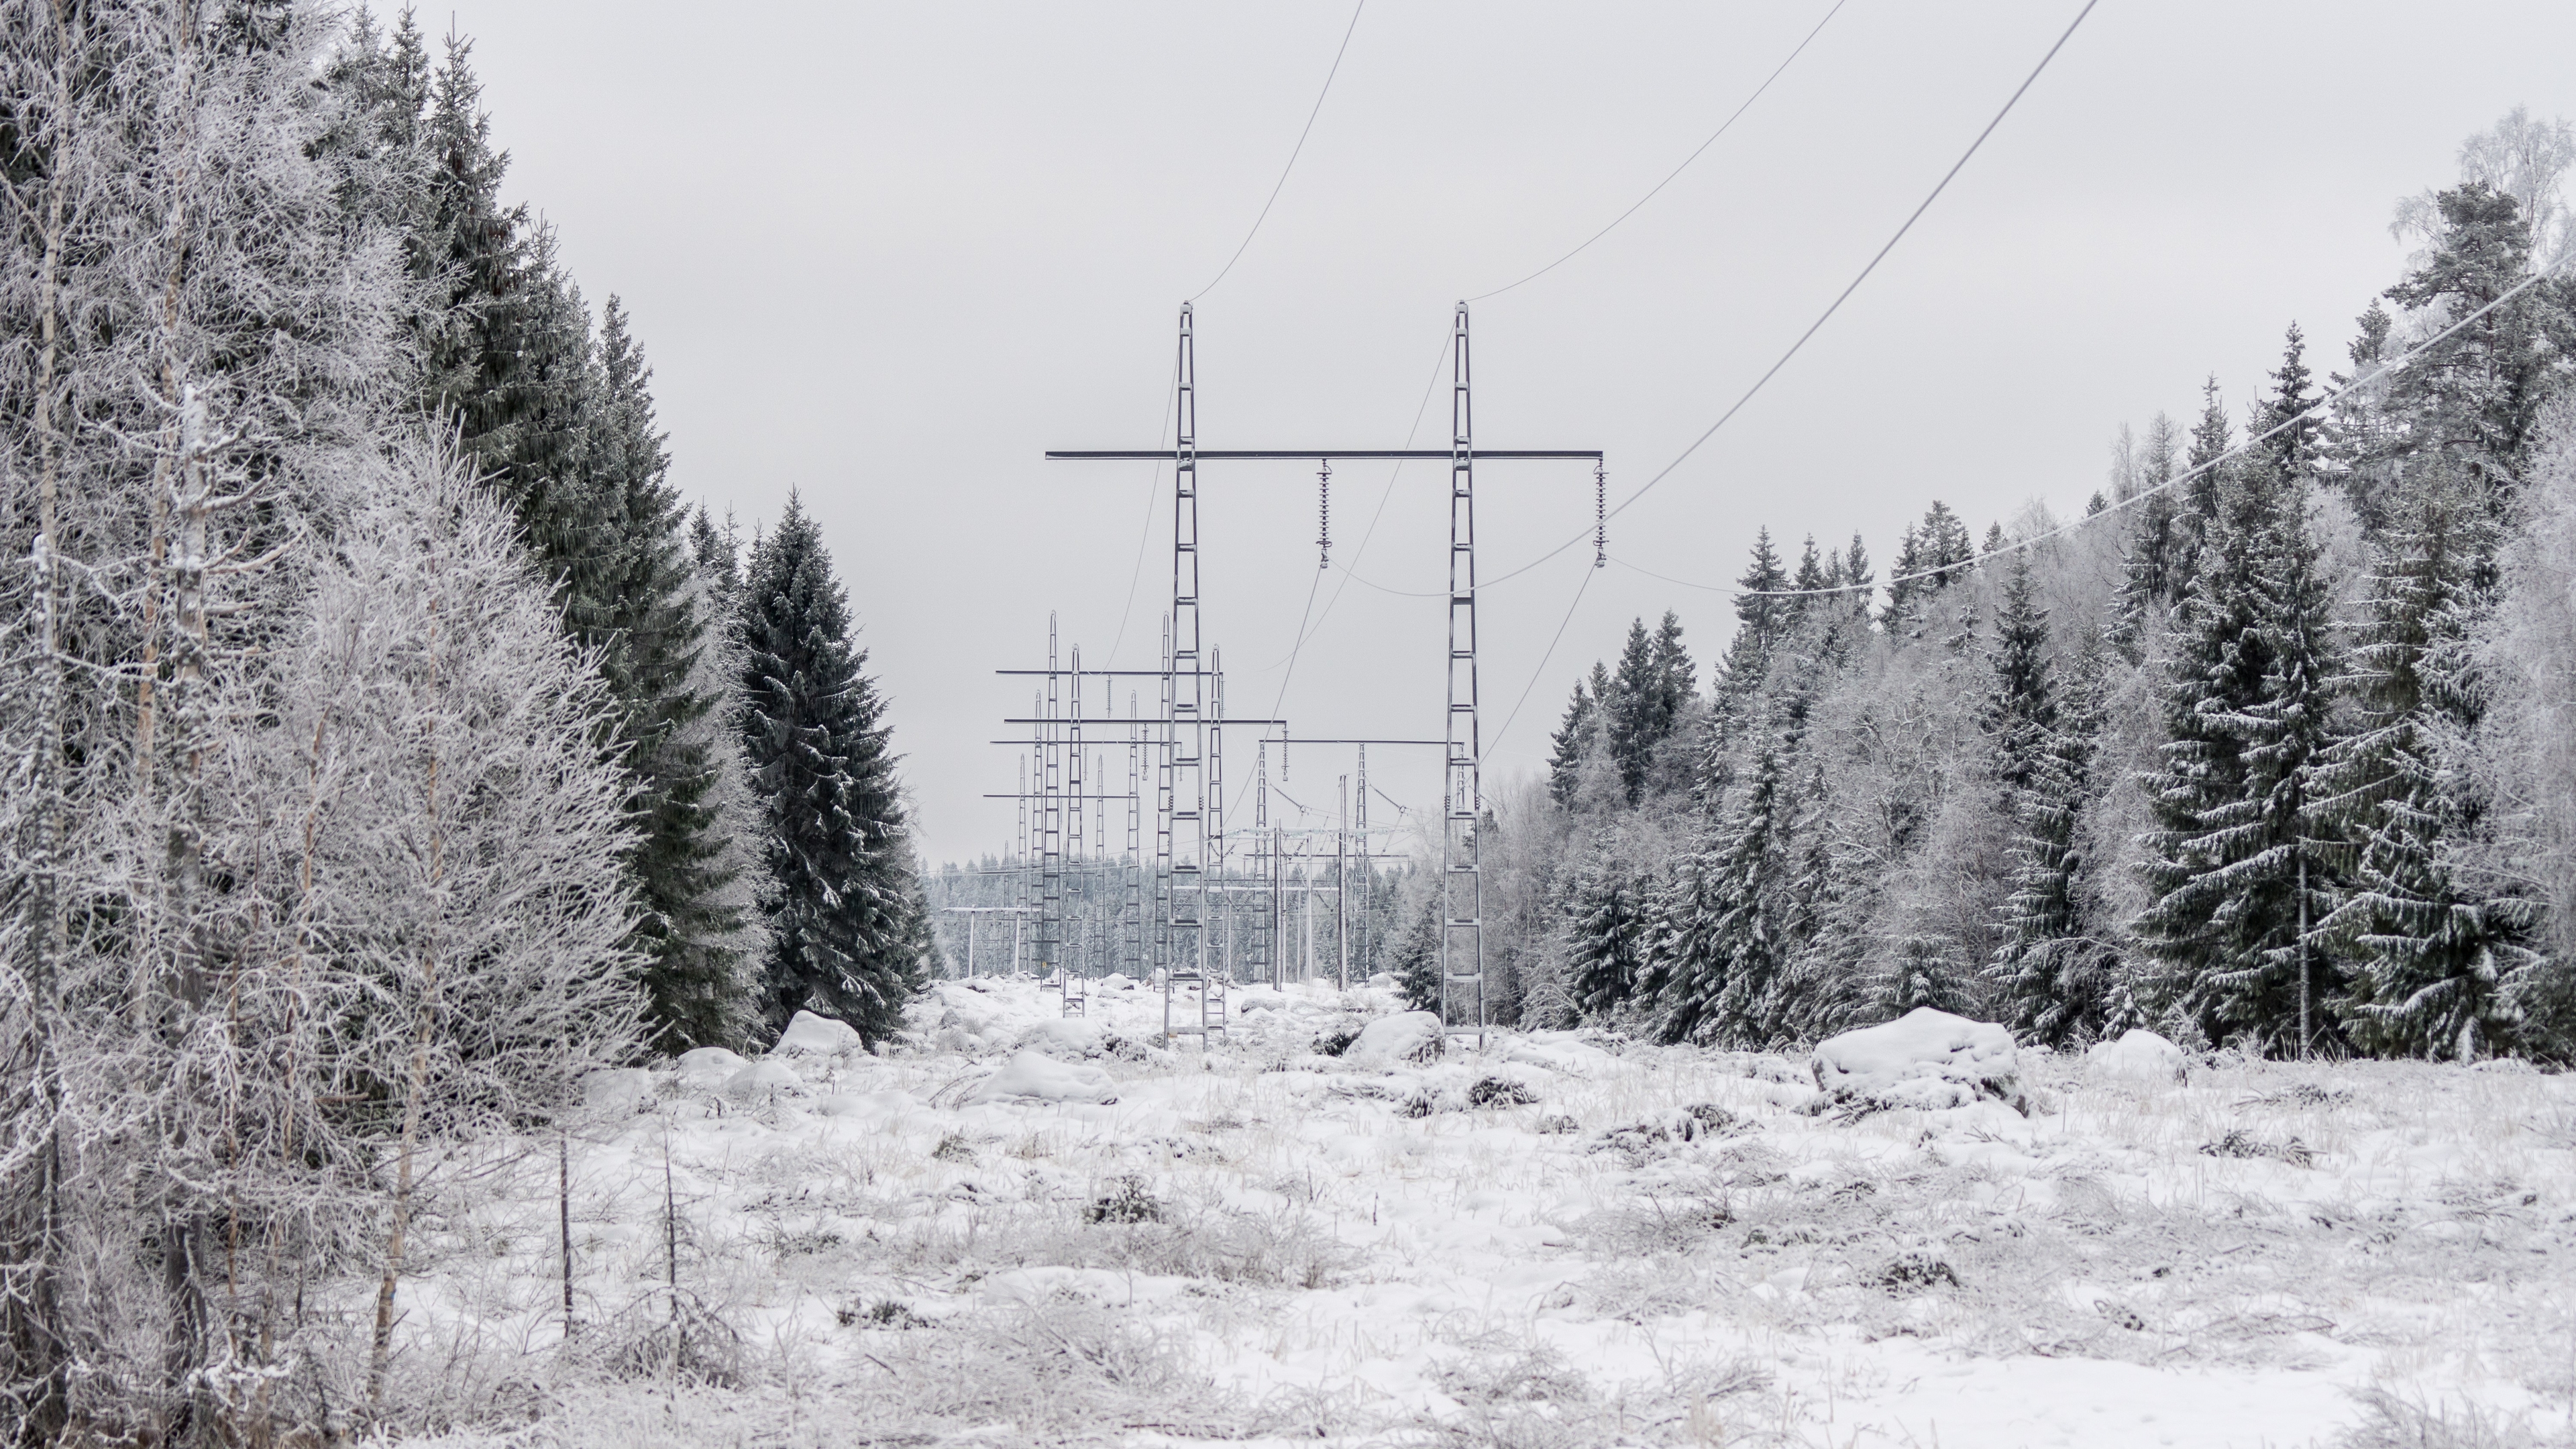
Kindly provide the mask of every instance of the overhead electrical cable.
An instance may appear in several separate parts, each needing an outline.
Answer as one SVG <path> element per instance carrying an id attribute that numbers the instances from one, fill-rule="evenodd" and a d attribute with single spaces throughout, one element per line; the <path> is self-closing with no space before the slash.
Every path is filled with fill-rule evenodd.
<path id="1" fill-rule="evenodd" d="M 1277 182 L 1243 241 L 1214 279 L 1191 296 L 1192 302 L 1204 296 L 1223 280 L 1250 245 L 1279 196 L 1299 156 L 1331 87 L 1365 4 L 1364 0 L 1355 6 L 1351 20 L 1305 125 Z"/>
<path id="2" fill-rule="evenodd" d="M 2433 347 L 2564 268 L 2537 271 L 2491 301 L 2409 347 L 2406 352 L 2320 396 L 2306 408 L 2203 463 L 2106 505 L 2102 510 L 1944 566 L 1889 577 L 1887 586 L 1942 578 L 2072 532 L 2209 473 L 2237 459 L 2304 422 L 2322 418 L 2338 400 L 2425 357 Z M 1615 558 L 1623 567 L 1681 586 L 1748 597 L 1819 597 L 1875 590 L 1879 584 L 1760 591 L 1737 586 L 1703 584 L 1662 575 Z"/>
<path id="3" fill-rule="evenodd" d="M 1615 229 L 1668 186 L 1703 155 L 1772 86 L 1849 0 L 1836 0 L 1826 14 L 1709 137 L 1639 199 L 1574 248 L 1518 280 L 1466 300 L 1473 303 L 1512 291 L 1568 262 Z"/>
<path id="4" fill-rule="evenodd" d="M 1894 249 L 1988 139 L 2100 1 L 2087 0 L 2075 18 L 1947 172 L 1881 248 L 1815 320 L 1743 394 L 1685 448 L 1605 515 L 1614 518 L 1645 496 L 1738 414 L 1804 347 Z M 1592 530 L 1586 529 L 1527 563 L 1484 582 L 1487 587 L 1512 579 L 1588 538 Z"/>
<path id="5" fill-rule="evenodd" d="M 1108 666 L 1114 668 L 1141 578 L 1142 565 L 1152 536 L 1155 506 L 1159 498 L 1163 463 L 1156 461 L 1150 468 L 1144 522 L 1130 583 L 1118 630 L 1107 658 Z M 1171 410 L 1175 403 L 1178 377 L 1178 358 L 1176 353 L 1172 381 L 1165 389 L 1162 421 L 1158 422 L 1156 436 L 1160 436 L 1171 420 Z"/>
<path id="6" fill-rule="evenodd" d="M 1543 676 L 1555 649 L 1560 642 L 1597 569 L 1586 567 L 1574 597 L 1541 659 L 1510 713 L 1491 741 L 1483 743 L 1479 751 L 1480 757 L 1497 749 L 1526 703 L 1539 678 Z"/>
<path id="7" fill-rule="evenodd" d="M 1281 663 L 1290 664 L 1292 674 L 1295 653 L 1309 635 L 1329 616 L 1350 579 L 1355 579 L 1374 588 L 1384 588 L 1352 573 L 1344 565 L 1332 565 L 1347 577 L 1327 601 L 1323 614 L 1315 617 L 1311 630 L 1302 618 L 1296 641 L 1289 656 L 1263 670 L 1279 668 Z M 1444 327 L 1442 345 L 1429 381 L 1402 447 L 1409 451 L 1416 437 L 1430 397 L 1436 389 L 1442 369 L 1447 361 L 1452 340 L 1452 333 Z M 1390 477 L 1367 527 L 1350 556 L 1355 561 L 1366 549 L 1390 499 L 1403 467 L 1403 460 L 1398 460 L 1390 472 Z M 1437 593 L 1424 593 L 1414 597 L 1438 597 Z M 1276 718 L 1278 711 L 1275 703 L 1271 714 Z M 1383 590 L 1394 594 L 1405 591 Z M 1284 697 L 1285 680 L 1281 690 Z"/>

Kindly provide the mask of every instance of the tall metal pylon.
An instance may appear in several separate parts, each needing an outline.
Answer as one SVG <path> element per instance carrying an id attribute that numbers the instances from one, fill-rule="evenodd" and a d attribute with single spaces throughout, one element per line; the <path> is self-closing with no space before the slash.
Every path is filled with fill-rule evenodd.
<path id="1" fill-rule="evenodd" d="M 1364 742 L 1357 747 L 1356 826 L 1361 858 L 1361 871 L 1358 908 L 1355 913 L 1357 955 L 1364 965 L 1371 959 L 1367 954 L 1369 938 L 1369 908 L 1372 901 L 1376 855 L 1368 824 L 1368 800 L 1367 747 Z"/>
<path id="2" fill-rule="evenodd" d="M 1146 958 L 1144 892 L 1147 864 L 1142 852 L 1141 835 L 1142 805 L 1142 744 L 1137 725 L 1137 695 L 1131 688 L 1129 702 L 1128 755 L 1128 813 L 1126 842 L 1127 890 L 1124 939 L 1125 955 L 1124 972 L 1131 980 L 1144 976 Z"/>
<path id="3" fill-rule="evenodd" d="M 1455 1032 L 1472 1028 L 1481 1040 L 1487 1025 L 1482 953 L 1482 902 L 1478 836 L 1481 811 L 1481 753 L 1476 595 L 1473 424 L 1468 306 L 1462 300 L 1456 309 L 1453 327 L 1453 436 L 1451 452 L 1447 722 L 1442 844 L 1441 1014 L 1444 1027 Z"/>
<path id="4" fill-rule="evenodd" d="M 1180 310 L 1175 375 L 1174 517 L 1170 647 L 1168 652 L 1165 729 L 1171 804 L 1169 943 L 1165 977 L 1165 1033 L 1221 1031 L 1223 1015 L 1209 1019 L 1205 873 L 1209 865 L 1208 716 L 1208 672 L 1203 665 L 1196 444 L 1193 310 L 1185 301 Z M 1176 1019 L 1176 1005 L 1184 988 L 1195 988 L 1200 1007 L 1196 1024 Z"/>
<path id="5" fill-rule="evenodd" d="M 1062 756 L 1059 732 L 1061 683 L 1056 618 L 1051 612 L 1043 703 L 1037 735 L 1041 759 L 1040 842 L 1041 892 L 1037 954 L 1040 979 L 1048 981 L 1060 964 L 1064 904 L 1063 855 L 1064 841 Z"/>
<path id="6" fill-rule="evenodd" d="M 1065 752 L 1068 763 L 1066 794 L 1070 818 L 1069 858 L 1080 858 L 1083 833 L 1084 793 L 1083 789 L 1082 688 L 1081 652 L 1078 643 L 1071 648 Z M 1058 967 L 1062 1014 L 1067 1017 L 1085 1015 L 1086 1001 L 1080 966 L 1083 945 L 1077 933 L 1071 948 L 1061 952 Z M 1081 890 L 1082 916 L 1087 919 L 1091 893 L 1086 883 Z M 1051 617 L 1050 672 L 1054 669 L 1053 626 Z M 1054 686 L 1054 674 L 1049 675 L 1050 691 Z"/>
<path id="7" fill-rule="evenodd" d="M 1252 900 L 1258 929 L 1254 932 L 1249 953 L 1249 978 L 1275 987 L 1280 984 L 1275 974 L 1276 957 L 1272 948 L 1275 934 L 1274 911 L 1271 898 L 1276 896 L 1271 861 L 1273 843 L 1268 818 L 1268 780 L 1266 740 L 1257 744 L 1252 839 L 1251 875 L 1256 887 Z"/>

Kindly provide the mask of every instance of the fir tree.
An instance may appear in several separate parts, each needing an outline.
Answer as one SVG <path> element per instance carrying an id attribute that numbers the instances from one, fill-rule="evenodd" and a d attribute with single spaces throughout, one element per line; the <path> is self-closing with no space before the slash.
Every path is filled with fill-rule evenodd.
<path id="1" fill-rule="evenodd" d="M 1571 808 L 1579 783 L 1580 766 L 1588 748 L 1595 721 L 1595 701 L 1583 682 L 1579 679 L 1561 725 L 1551 737 L 1549 787 L 1551 796 L 1561 808 Z"/>
<path id="2" fill-rule="evenodd" d="M 845 1021 L 873 1043 L 899 1027 L 901 1007 L 921 982 L 913 872 L 882 697 L 864 671 L 865 653 L 851 646 L 848 605 L 814 522 L 793 496 L 777 527 L 757 541 L 747 570 L 738 627 L 744 651 L 745 757 L 769 818 L 768 870 L 776 893 L 762 1004 L 767 1021 L 779 1028 L 800 1008 Z"/>
<path id="3" fill-rule="evenodd" d="M 2449 867 L 2450 838 L 2473 825 L 2474 800 L 2442 760 L 2444 742 L 2465 737 L 2478 723 L 2477 693 L 2466 667 L 2470 622 L 2481 601 L 2476 579 L 2488 555 L 2483 509 L 2440 484 L 2424 488 L 2394 536 L 2381 543 L 2353 671 L 2343 683 L 2356 700 L 2359 726 L 2331 748 L 2321 772 L 2321 809 L 2360 840 L 2352 894 L 2322 925 L 2319 935 L 2339 942 L 2350 955 L 2351 984 L 2343 1008 L 2354 1044 L 2375 1053 L 2472 1059 L 2511 1036 L 2514 1015 L 2499 988 L 2534 956 L 2529 944 L 2541 914 L 2534 903 L 2513 896 L 2489 900 L 2463 887 Z"/>
<path id="4" fill-rule="evenodd" d="M 1634 805 L 1641 799 L 1656 737 L 1655 716 L 1660 691 L 1656 677 L 1652 640 L 1640 619 L 1634 620 L 1612 682 L 1612 692 L 1603 700 L 1606 744 L 1617 767 L 1627 803 Z"/>
<path id="5" fill-rule="evenodd" d="M 2576 283 L 2562 277 L 2541 284 L 2436 345 L 2426 359 L 2393 376 L 2389 404 L 2406 421 L 2408 451 L 2441 457 L 2499 504 L 2511 496 L 2542 408 L 2554 394 L 2576 335 Z M 2531 261 L 2530 225 L 2512 196 L 2475 180 L 2436 196 L 2439 221 L 2431 250 L 2420 266 L 2383 295 L 2409 309 L 2433 309 L 2441 320 L 2464 317 L 2496 301 L 2528 275 Z"/>
<path id="6" fill-rule="evenodd" d="M 628 803 L 641 835 L 629 865 L 646 912 L 636 949 L 648 959 L 644 979 L 658 1041 L 667 1051 L 742 1039 L 755 963 L 744 958 L 745 915 L 725 841 L 717 837 L 717 761 L 708 732 L 695 727 L 723 702 L 698 680 L 698 657 L 714 643 L 681 533 L 682 518 L 649 388 L 650 373 L 614 297 L 603 312 L 597 413 L 589 429 L 585 496 L 596 500 L 597 532 L 592 591 L 567 601 L 567 620 L 574 638 L 593 649 L 617 707 L 619 751 L 634 787 Z"/>
<path id="7" fill-rule="evenodd" d="M 1687 708 L 1696 696 L 1694 663 L 1683 643 L 1683 629 L 1675 613 L 1667 610 L 1652 639 L 1648 676 L 1652 688 L 1644 714 L 1647 730 L 1656 745 L 1669 738 L 1677 731 Z"/>
<path id="8" fill-rule="evenodd" d="M 2091 785 L 2091 759 L 2100 728 L 2098 697 L 2104 642 L 2098 636 L 2088 642 L 2070 688 L 2049 702 L 2054 718 L 2045 729 L 2022 735 L 2004 773 L 2019 777 L 2011 798 L 2016 832 L 2012 889 L 2003 912 L 2004 939 L 1991 972 L 2015 1032 L 2051 1045 L 2108 1034 L 2121 1013 L 2118 951 L 2094 933 L 2084 915 L 2082 881 L 2087 865 L 2078 847 L 2079 823 Z M 2021 609 L 2008 605 L 2001 630 L 2009 638 Z M 2008 713 L 2025 722 L 2040 711 L 2023 706 Z"/>
<path id="9" fill-rule="evenodd" d="M 1648 919 L 1642 895 L 1634 883 L 1607 854 L 1606 840 L 1596 840 L 1593 855 L 1572 886 L 1567 905 L 1565 934 L 1571 991 L 1576 1006 L 1587 1015 L 1607 1013 L 1625 1003 L 1637 989 L 1645 952 Z"/>
<path id="10" fill-rule="evenodd" d="M 2141 941 L 2164 967 L 2177 1002 L 2213 1041 L 2241 1040 L 2265 1051 L 2293 1052 L 2313 1043 L 2330 986 L 2304 932 L 2333 906 L 2326 875 L 2333 843 L 2313 803 L 2313 777 L 2328 739 L 2330 656 L 2326 588 L 2304 520 L 2301 480 L 2256 467 L 2228 480 L 2200 571 L 2189 585 L 2165 702 L 2164 767 L 2147 780 L 2157 828 L 2146 836 L 2151 904 L 2136 923 Z"/>
<path id="11" fill-rule="evenodd" d="M 1766 528 L 1759 530 L 1750 562 L 1737 583 L 1749 592 L 1736 596 L 1735 609 L 1740 626 L 1717 666 L 1716 691 L 1742 698 L 1758 692 L 1768 675 L 1772 652 L 1793 613 L 1793 601 L 1777 594 L 1788 586 L 1789 578 Z"/>
<path id="12" fill-rule="evenodd" d="M 1668 903 L 1646 982 L 1658 1038 L 1669 1043 L 1766 1045 L 1780 1035 L 1787 1013 L 1779 991 L 1792 903 L 1793 863 L 1784 848 L 1785 796 L 1778 753 L 1766 748 L 1757 758 L 1743 799 L 1709 847 L 1685 864 Z"/>
<path id="13" fill-rule="evenodd" d="M 1390 954 L 1390 969 L 1396 977 L 1398 992 L 1411 1010 L 1439 1012 L 1442 1008 L 1440 896 L 1436 886 L 1422 892 Z"/>

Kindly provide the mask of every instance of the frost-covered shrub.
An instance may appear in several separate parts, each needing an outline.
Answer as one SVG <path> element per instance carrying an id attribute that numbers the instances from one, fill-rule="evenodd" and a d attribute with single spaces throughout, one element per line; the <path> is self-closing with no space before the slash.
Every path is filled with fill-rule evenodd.
<path id="1" fill-rule="evenodd" d="M 1165 1208 L 1140 1176 L 1131 1174 L 1119 1178 L 1107 1193 L 1095 1199 L 1083 1212 L 1083 1221 L 1088 1224 L 1114 1223 L 1125 1224 L 1162 1222 Z"/>

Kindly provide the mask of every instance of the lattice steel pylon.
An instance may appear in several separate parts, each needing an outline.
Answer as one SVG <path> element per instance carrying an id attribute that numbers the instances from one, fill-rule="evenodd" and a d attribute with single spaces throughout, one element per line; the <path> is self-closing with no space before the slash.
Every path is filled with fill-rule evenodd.
<path id="1" fill-rule="evenodd" d="M 1186 301 L 1180 311 L 1175 377 L 1174 519 L 1171 611 L 1164 727 L 1170 787 L 1169 943 L 1165 973 L 1164 1033 L 1201 1033 L 1203 1040 L 1224 1028 L 1222 987 L 1212 988 L 1207 958 L 1206 873 L 1209 865 L 1208 682 L 1201 636 L 1193 311 Z M 1179 1007 L 1185 991 L 1197 998 L 1196 1022 L 1183 1020 Z"/>
<path id="2" fill-rule="evenodd" d="M 1061 743 L 1058 732 L 1060 713 L 1060 681 L 1056 617 L 1051 612 L 1043 704 L 1037 731 L 1041 763 L 1040 804 L 1040 850 L 1041 894 L 1037 952 L 1040 981 L 1051 982 L 1060 963 L 1064 899 L 1063 860 L 1064 835 Z"/>
<path id="3" fill-rule="evenodd" d="M 1065 749 L 1068 762 L 1066 792 L 1071 824 L 1069 858 L 1080 858 L 1083 829 L 1083 800 L 1082 678 L 1080 646 L 1071 648 Z M 1070 1017 L 1086 1014 L 1086 993 L 1079 966 L 1081 946 L 1078 936 L 1072 948 L 1060 953 L 1058 965 L 1062 1015 Z M 1082 892 L 1086 920 L 1090 893 L 1087 884 Z M 1051 619 L 1050 671 L 1054 668 Z M 1055 677 L 1050 673 L 1050 690 Z"/>
<path id="4" fill-rule="evenodd" d="M 1249 979 L 1277 986 L 1272 939 L 1275 933 L 1274 910 L 1270 900 L 1275 894 L 1271 862 L 1273 844 L 1268 818 L 1268 791 L 1266 740 L 1257 743 L 1252 838 L 1251 876 L 1256 886 L 1251 899 L 1258 927 L 1252 936 L 1248 953 Z"/>
<path id="5" fill-rule="evenodd" d="M 1128 750 L 1128 813 L 1126 847 L 1125 973 L 1132 981 L 1144 976 L 1146 959 L 1144 891 L 1146 865 L 1141 842 L 1142 797 L 1142 741 L 1138 729 L 1137 696 L 1131 688 L 1129 703 Z"/>
<path id="6" fill-rule="evenodd" d="M 1441 1017 L 1447 1031 L 1473 1030 L 1481 1041 L 1487 1026 L 1482 950 L 1482 899 L 1478 836 L 1481 811 L 1481 751 L 1476 594 L 1473 425 L 1468 306 L 1462 300 L 1455 311 L 1452 349 L 1453 389 L 1450 505 L 1448 694 L 1442 842 Z"/>

